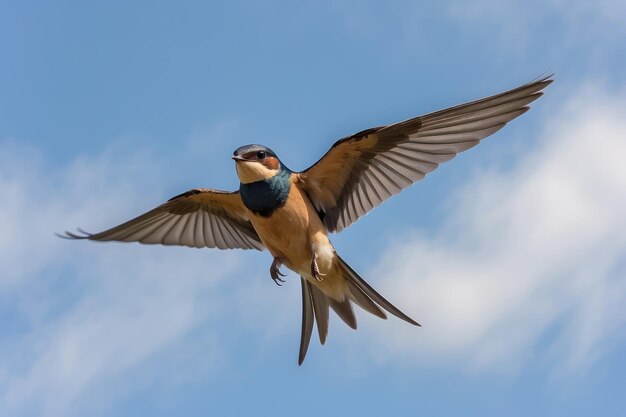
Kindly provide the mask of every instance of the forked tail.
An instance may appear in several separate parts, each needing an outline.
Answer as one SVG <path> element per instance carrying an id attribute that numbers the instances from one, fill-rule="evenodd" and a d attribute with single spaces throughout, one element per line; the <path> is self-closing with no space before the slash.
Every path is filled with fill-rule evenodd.
<path id="1" fill-rule="evenodd" d="M 302 326 L 299 356 L 299 364 L 301 365 L 305 358 L 312 333 L 314 321 L 316 322 L 321 344 L 325 343 L 328 332 L 329 314 L 329 308 L 333 309 L 338 316 L 351 328 L 356 329 L 357 325 L 351 302 L 355 303 L 360 307 L 370 313 L 383 319 L 387 318 L 384 310 L 413 325 L 418 326 L 421 325 L 409 317 L 389 302 L 360 277 L 346 262 L 337 255 L 335 255 L 338 261 L 341 273 L 345 280 L 347 289 L 344 300 L 340 302 L 327 296 L 320 290 L 301 276 L 303 310 L 302 315 Z"/>

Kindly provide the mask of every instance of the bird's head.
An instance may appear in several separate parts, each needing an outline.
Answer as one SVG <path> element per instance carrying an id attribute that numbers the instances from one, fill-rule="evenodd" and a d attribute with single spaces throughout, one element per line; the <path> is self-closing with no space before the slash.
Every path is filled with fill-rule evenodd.
<path id="1" fill-rule="evenodd" d="M 283 167 L 281 162 L 272 150 L 262 145 L 245 145 L 234 151 L 232 159 L 235 160 L 237 173 L 241 183 L 245 184 L 270 179 L 280 172 Z"/>

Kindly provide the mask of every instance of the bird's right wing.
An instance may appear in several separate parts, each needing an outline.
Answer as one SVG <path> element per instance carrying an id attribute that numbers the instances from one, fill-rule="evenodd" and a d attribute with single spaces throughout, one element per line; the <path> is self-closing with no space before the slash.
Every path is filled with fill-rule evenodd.
<path id="1" fill-rule="evenodd" d="M 68 232 L 59 236 L 71 239 L 82 239 L 102 241 L 138 242 L 148 244 L 177 245 L 201 248 L 235 249 L 233 248 L 263 250 L 264 246 L 248 218 L 247 212 L 238 192 L 226 192 L 217 190 L 197 188 L 176 196 L 156 208 L 120 225 L 99 233 L 92 234 L 83 232 L 79 234 Z"/>
<path id="2" fill-rule="evenodd" d="M 541 96 L 541 91 L 553 81 L 549 76 L 506 92 L 476 101 L 390 125 L 371 128 L 338 141 L 317 163 L 299 174 L 300 181 L 329 231 L 337 232 L 347 227 L 393 195 L 398 193 L 458 154 L 476 145 L 483 139 L 499 130 L 507 123 L 527 111 L 529 104 Z"/>

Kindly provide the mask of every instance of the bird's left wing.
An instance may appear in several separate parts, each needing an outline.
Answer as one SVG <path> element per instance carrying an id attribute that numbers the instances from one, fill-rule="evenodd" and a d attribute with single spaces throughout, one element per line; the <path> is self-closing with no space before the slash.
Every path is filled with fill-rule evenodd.
<path id="1" fill-rule="evenodd" d="M 476 145 L 483 139 L 499 130 L 508 122 L 526 112 L 529 104 L 541 96 L 541 91 L 553 81 L 550 76 L 500 94 L 391 125 L 369 129 L 338 141 L 318 162 L 305 171 L 299 173 L 299 180 L 330 232 L 338 232 L 351 224 L 390 197 L 419 180 L 445 162 L 455 157 L 457 153 L 464 151 Z"/>
<path id="2" fill-rule="evenodd" d="M 246 210 L 238 192 L 226 192 L 217 190 L 200 188 L 194 189 L 174 197 L 167 202 L 129 221 L 105 231 L 93 234 L 78 234 L 67 232 L 62 237 L 73 239 L 83 239 L 104 241 L 138 242 L 148 244 L 177 245 L 200 248 L 204 247 L 224 249 L 252 249 L 263 250 L 264 246 L 248 218 Z"/>

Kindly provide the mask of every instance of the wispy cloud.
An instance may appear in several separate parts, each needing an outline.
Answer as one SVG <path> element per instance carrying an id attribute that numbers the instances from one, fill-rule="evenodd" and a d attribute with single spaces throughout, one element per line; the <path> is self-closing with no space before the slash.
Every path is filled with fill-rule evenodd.
<path id="1" fill-rule="evenodd" d="M 367 323 L 375 342 L 369 352 L 378 360 L 435 364 L 452 363 L 473 369 L 514 370 L 530 361 L 545 361 L 552 370 L 560 372 L 582 372 L 593 364 L 617 342 L 623 342 L 626 313 L 626 168 L 622 160 L 626 152 L 626 102 L 623 95 L 610 93 L 596 85 L 589 85 L 573 94 L 568 104 L 554 119 L 547 120 L 537 148 L 524 157 L 510 172 L 486 171 L 470 182 L 454 204 L 441 232 L 432 237 L 408 235 L 402 243 L 393 244 L 370 275 L 384 277 L 379 288 L 400 306 L 404 307 L 425 326 L 417 330 L 407 328 L 397 321 Z"/>
<path id="2" fill-rule="evenodd" d="M 617 26 L 626 14 L 626 7 L 620 0 L 603 0 L 592 3 L 581 1 L 552 0 L 545 2 L 531 1 L 522 3 L 509 0 L 502 1 L 488 0 L 481 0 L 472 2 L 451 2 L 450 10 L 456 15 L 461 18 L 497 20 L 509 22 L 516 21 L 521 25 L 534 24 L 557 12 L 559 17 L 572 24 L 584 22 L 589 25 L 594 25 L 610 23 L 616 25 L 616 30 L 621 28 Z M 537 12 L 541 7 L 541 13 Z"/>
<path id="3" fill-rule="evenodd" d="M 214 320 L 223 304 L 216 288 L 228 275 L 240 268 L 239 253 L 127 245 L 94 244 L 90 242 L 69 242 L 54 237 L 53 233 L 74 225 L 110 226 L 151 207 L 165 197 L 158 173 L 171 172 L 165 168 L 167 164 L 142 151 L 131 151 L 122 144 L 114 145 L 99 156 L 77 158 L 62 168 L 51 167 L 37 149 L 6 140 L 0 147 L 0 261 L 3 270 L 0 281 L 1 311 L 16 325 L 3 328 L 1 353 L 4 359 L 0 368 L 0 415 L 19 415 L 29 411 L 39 415 L 65 415 L 90 402 L 96 393 L 122 394 L 111 387 L 120 377 L 150 361 L 185 337 L 188 332 Z M 217 344 L 209 342 L 203 349 L 202 358 L 212 358 L 222 355 Z M 216 365 L 214 361 L 201 361 L 185 370 L 196 375 L 199 366 L 206 368 Z M 198 331 L 198 337 L 211 341 L 212 335 Z M 189 350 L 189 346 L 178 347 L 179 352 Z"/>
<path id="4" fill-rule="evenodd" d="M 626 6 L 620 0 L 603 0 L 591 3 L 583 1 L 567 1 L 559 0 L 518 2 L 511 0 L 479 0 L 470 2 L 457 1 L 449 3 L 449 11 L 452 16 L 466 23 L 480 22 L 492 25 L 499 30 L 500 37 L 494 37 L 495 42 L 499 40 L 509 45 L 512 40 L 518 47 L 521 40 L 530 46 L 530 40 L 546 34 L 541 28 L 547 25 L 558 25 L 563 35 L 567 38 L 574 38 L 580 41 L 590 42 L 610 39 L 616 33 L 623 33 L 625 29 L 622 23 L 626 15 Z M 554 46 L 563 47 L 560 43 Z M 570 47 L 576 46 L 570 43 Z"/>
<path id="5" fill-rule="evenodd" d="M 537 148 L 525 157 L 509 172 L 489 171 L 472 180 L 456 200 L 442 231 L 433 237 L 407 235 L 404 244 L 390 247 L 372 272 L 364 275 L 382 277 L 376 284 L 385 295 L 425 325 L 420 329 L 407 328 L 400 320 L 369 320 L 360 328 L 369 342 L 363 347 L 363 337 L 346 337 L 352 357 L 362 352 L 377 361 L 437 365 L 452 363 L 476 369 L 515 369 L 534 358 L 552 363 L 561 371 L 585 370 L 622 339 L 626 285 L 626 169 L 620 158 L 626 153 L 625 100 L 594 85 L 574 93 L 566 109 L 547 122 Z M 243 286 L 226 308 L 223 287 L 226 278 L 243 269 L 244 253 L 61 241 L 51 234 L 73 225 L 106 227 L 148 208 L 168 196 L 158 172 L 168 172 L 167 182 L 183 182 L 167 166 L 176 155 L 161 160 L 145 151 L 132 151 L 124 144 L 113 145 L 101 155 L 78 157 L 62 168 L 52 167 L 36 149 L 10 141 L 0 144 L 0 280 L 1 312 L 17 325 L 2 329 L 0 380 L 0 415 L 77 415 L 96 399 L 121 394 L 120 382 L 144 366 L 150 366 L 149 376 L 173 370 L 159 356 L 172 349 L 180 354 L 198 348 L 186 338 L 203 339 L 202 352 L 193 352 L 194 361 L 177 369 L 178 377 L 168 373 L 168 379 L 183 379 L 228 360 L 207 325 L 226 319 L 255 328 L 258 313 L 285 296 L 268 285 Z M 274 346 L 276 334 L 294 336 L 285 316 L 261 313 L 271 321 L 263 333 L 270 335 L 260 350 Z M 298 298 L 285 301 L 297 311 Z"/>

